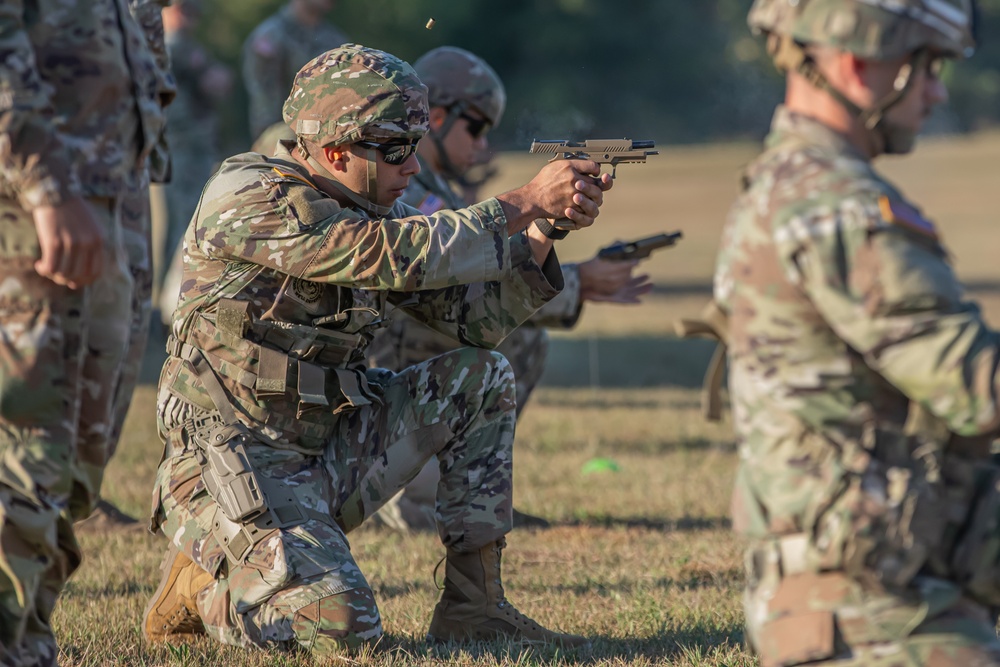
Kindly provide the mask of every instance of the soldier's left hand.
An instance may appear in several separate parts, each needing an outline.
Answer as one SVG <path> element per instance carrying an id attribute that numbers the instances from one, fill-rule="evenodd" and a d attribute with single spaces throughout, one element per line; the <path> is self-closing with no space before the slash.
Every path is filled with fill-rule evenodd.
<path id="1" fill-rule="evenodd" d="M 610 261 L 595 257 L 579 265 L 581 288 L 581 299 L 587 301 L 632 304 L 640 303 L 640 297 L 649 292 L 653 287 L 648 275 L 634 276 L 634 270 L 639 265 L 639 260 L 621 261 Z"/>

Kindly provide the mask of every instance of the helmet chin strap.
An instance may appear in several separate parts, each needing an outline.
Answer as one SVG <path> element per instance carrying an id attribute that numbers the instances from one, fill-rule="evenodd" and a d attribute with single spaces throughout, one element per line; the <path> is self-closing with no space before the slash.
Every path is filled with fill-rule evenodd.
<path id="1" fill-rule="evenodd" d="M 903 99 L 912 86 L 915 72 L 926 66 L 929 53 L 925 50 L 918 51 L 898 72 L 891 92 L 867 109 L 863 109 L 845 96 L 842 92 L 833 87 L 801 46 L 788 37 L 783 37 L 769 41 L 769 48 L 772 52 L 776 66 L 780 69 L 797 72 L 818 88 L 825 91 L 861 122 L 869 145 L 870 154 L 874 156 L 882 154 L 903 154 L 911 151 L 917 135 L 913 130 L 899 126 L 886 117 L 886 113 Z"/>
<path id="2" fill-rule="evenodd" d="M 390 214 L 392 207 L 379 205 L 372 198 L 377 195 L 377 159 L 376 150 L 371 148 L 365 148 L 366 166 L 366 192 L 360 193 L 355 192 L 342 183 L 300 145 L 300 151 L 304 154 L 309 165 L 328 180 L 329 184 L 353 203 L 373 215 L 379 217 L 385 217 Z"/>
<path id="3" fill-rule="evenodd" d="M 448 156 L 443 141 L 460 115 L 465 112 L 467 105 L 461 101 L 450 106 L 448 115 L 438 130 L 430 129 L 428 134 L 437 151 L 439 165 L 444 176 L 451 179 L 462 179 L 463 173 L 453 163 Z"/>

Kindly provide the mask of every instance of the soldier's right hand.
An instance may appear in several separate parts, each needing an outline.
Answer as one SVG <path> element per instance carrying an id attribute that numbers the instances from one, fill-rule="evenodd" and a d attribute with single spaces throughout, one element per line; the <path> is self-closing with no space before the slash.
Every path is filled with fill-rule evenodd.
<path id="1" fill-rule="evenodd" d="M 35 269 L 38 274 L 58 284 L 77 289 L 90 284 L 96 280 L 103 268 L 104 256 L 104 234 L 98 221 L 86 202 L 81 197 L 71 197 L 58 206 L 39 206 L 32 211 L 42 257 L 35 263 Z"/>
<path id="2" fill-rule="evenodd" d="M 569 218 L 580 228 L 592 225 L 603 202 L 603 193 L 611 188 L 613 182 L 609 174 L 601 174 L 600 166 L 595 162 L 587 160 L 561 160 L 547 163 L 540 171 L 525 187 L 533 189 L 533 194 L 538 198 L 536 202 L 543 213 L 535 217 L 557 218 Z"/>
<path id="3" fill-rule="evenodd" d="M 511 234 L 522 231 L 535 218 L 549 218 L 553 219 L 568 218 L 579 228 L 591 226 L 599 213 L 599 208 L 603 202 L 603 193 L 611 188 L 613 183 L 609 174 L 600 174 L 600 167 L 596 162 L 585 160 L 560 160 L 546 164 L 528 184 L 497 197 L 503 205 L 508 219 L 508 229 Z"/>

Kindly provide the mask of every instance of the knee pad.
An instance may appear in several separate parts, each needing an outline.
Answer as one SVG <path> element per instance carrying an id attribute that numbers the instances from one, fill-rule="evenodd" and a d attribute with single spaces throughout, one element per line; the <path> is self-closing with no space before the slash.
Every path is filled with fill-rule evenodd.
<path id="1" fill-rule="evenodd" d="M 292 627 L 296 640 L 301 647 L 317 655 L 335 654 L 375 642 L 383 635 L 379 612 L 372 591 L 367 588 L 359 588 L 328 596 L 311 603 L 295 612 L 292 622 Z"/>

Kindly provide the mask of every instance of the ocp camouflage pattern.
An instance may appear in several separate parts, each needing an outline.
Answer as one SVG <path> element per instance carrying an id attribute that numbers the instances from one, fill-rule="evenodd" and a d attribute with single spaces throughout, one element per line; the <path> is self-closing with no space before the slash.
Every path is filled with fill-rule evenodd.
<path id="1" fill-rule="evenodd" d="M 904 598 L 923 595 L 914 578 L 918 572 L 931 574 L 945 587 L 963 584 L 961 594 L 987 605 L 999 602 L 996 591 L 980 589 L 973 582 L 997 568 L 971 530 L 962 538 L 957 528 L 967 521 L 989 521 L 997 492 L 976 479 L 989 479 L 996 471 L 988 459 L 989 445 L 999 426 L 997 365 L 1000 360 L 1000 337 L 986 326 L 976 305 L 965 300 L 935 227 L 842 136 L 804 116 L 779 108 L 764 152 L 745 172 L 746 189 L 734 206 L 725 227 L 715 279 L 715 299 L 729 315 L 729 384 L 741 461 L 733 500 L 734 528 L 755 540 L 756 550 L 799 535 L 806 536 L 795 565 L 807 573 L 842 571 L 869 591 L 881 589 Z M 770 593 L 750 587 L 747 620 L 753 634 L 775 618 L 757 613 Z M 963 617 L 957 594 L 934 613 Z"/>
<path id="2" fill-rule="evenodd" d="M 56 205 L 72 194 L 107 197 L 121 194 L 127 174 L 136 169 L 157 142 L 164 123 L 160 95 L 169 95 L 164 76 L 146 45 L 144 34 L 134 20 L 122 20 L 129 12 L 123 0 L 104 0 L 88 3 L 67 3 L 54 0 L 29 0 L 6 7 L 0 14 L 0 118 L 0 132 L 11 139 L 0 147 L 0 192 L 19 201 L 27 210 L 43 204 Z M 123 143 L 121 138 L 138 134 L 143 139 L 138 145 Z M 49 84 L 55 80 L 61 83 L 53 89 Z"/>
<path id="3" fill-rule="evenodd" d="M 273 159 L 251 152 L 227 160 L 205 188 L 197 216 L 187 234 L 184 278 L 173 330 L 179 340 L 202 351 L 254 439 L 247 449 L 253 469 L 266 480 L 269 508 L 302 508 L 308 519 L 265 537 L 238 563 L 226 555 L 212 526 L 217 504 L 207 492 L 186 424 L 215 415 L 216 406 L 183 351 L 165 364 L 159 387 L 158 426 L 169 446 L 154 489 L 153 524 L 218 581 L 199 595 L 199 609 L 210 635 L 225 643 L 288 648 L 295 645 L 323 655 L 376 639 L 383 632 L 375 600 L 351 553 L 345 536 L 397 492 L 436 454 L 442 464 L 438 498 L 439 532 L 445 545 L 471 550 L 498 538 L 511 528 L 510 485 L 515 402 L 510 365 L 498 353 L 468 347 L 395 374 L 365 367 L 365 349 L 389 302 L 472 346 L 494 347 L 561 286 L 556 264 L 535 265 L 526 237 L 507 238 L 502 210 L 495 199 L 469 208 L 425 217 L 401 202 L 382 220 L 339 204 L 313 186 L 308 173 L 290 156 L 291 142 L 284 142 Z M 264 357 L 275 352 L 260 332 L 287 342 L 288 365 L 283 390 L 254 380 L 268 373 Z M 318 389 L 330 403 L 325 407 L 300 383 L 312 364 L 326 380 Z M 234 336 L 228 309 L 245 302 L 244 333 Z M 369 386 L 346 399 L 345 374 Z"/>

